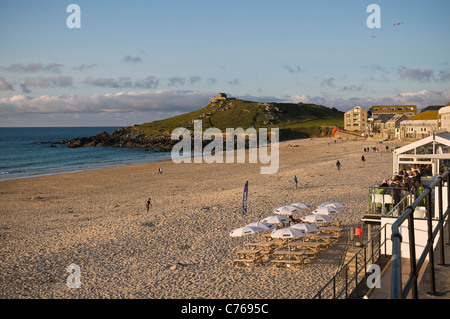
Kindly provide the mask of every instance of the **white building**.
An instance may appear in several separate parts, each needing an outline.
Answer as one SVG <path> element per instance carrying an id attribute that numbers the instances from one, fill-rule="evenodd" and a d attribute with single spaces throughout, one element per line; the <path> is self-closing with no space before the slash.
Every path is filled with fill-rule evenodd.
<path id="1" fill-rule="evenodd" d="M 444 133 L 434 134 L 426 138 L 417 141 L 397 149 L 393 153 L 393 172 L 395 176 L 403 169 L 415 168 L 420 166 L 424 168 L 424 173 L 421 180 L 426 184 L 430 183 L 438 176 L 445 172 L 448 167 L 450 167 L 450 132 L 442 132 Z"/>
<path id="2" fill-rule="evenodd" d="M 417 139 L 424 138 L 430 136 L 439 129 L 439 122 L 438 115 L 439 117 L 438 111 L 427 111 L 411 117 L 401 122 L 400 123 L 400 139 Z"/>
<path id="3" fill-rule="evenodd" d="M 446 107 L 442 107 L 438 112 L 439 114 L 440 128 L 449 132 L 450 132 L 450 106 L 444 106 Z"/>

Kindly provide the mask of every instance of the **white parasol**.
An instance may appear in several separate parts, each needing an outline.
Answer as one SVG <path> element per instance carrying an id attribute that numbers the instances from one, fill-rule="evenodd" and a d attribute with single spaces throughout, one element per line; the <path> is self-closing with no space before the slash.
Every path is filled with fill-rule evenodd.
<path id="1" fill-rule="evenodd" d="M 288 239 L 292 238 L 301 237 L 306 235 L 306 232 L 302 230 L 291 227 L 286 227 L 288 228 L 282 228 L 275 230 L 271 233 L 271 237 L 274 238 Z"/>
<path id="2" fill-rule="evenodd" d="M 326 206 L 324 207 L 319 207 L 312 212 L 313 214 L 326 215 L 333 215 L 337 214 L 341 212 L 340 210 L 334 207 L 330 206 Z"/>
<path id="3" fill-rule="evenodd" d="M 290 227 L 293 228 L 302 230 L 307 233 L 312 233 L 320 231 L 320 229 L 318 226 L 306 223 L 297 223 Z"/>
<path id="4" fill-rule="evenodd" d="M 281 215 L 290 216 L 294 213 L 298 212 L 302 209 L 301 208 L 293 205 L 286 205 L 277 208 L 273 210 L 273 213 Z"/>
<path id="5" fill-rule="evenodd" d="M 308 208 L 312 208 L 314 207 L 305 203 L 292 203 L 291 205 L 298 207 L 302 209 Z"/>
<path id="6" fill-rule="evenodd" d="M 261 220 L 261 222 L 264 222 L 272 224 L 276 224 L 286 222 L 290 222 L 291 220 L 290 218 L 280 215 L 276 215 L 272 216 L 269 216 Z"/>
<path id="7" fill-rule="evenodd" d="M 338 209 L 342 209 L 341 210 L 346 207 L 346 205 L 340 202 L 325 202 L 318 206 L 319 207 L 334 207 Z"/>
<path id="8" fill-rule="evenodd" d="M 253 226 L 245 226 L 236 229 L 230 232 L 230 236 L 233 237 L 242 237 L 246 235 L 252 234 L 265 230 L 264 228 Z"/>
<path id="9" fill-rule="evenodd" d="M 274 238 L 286 239 L 287 241 L 292 238 L 302 237 L 306 235 L 306 232 L 302 230 L 290 227 L 286 227 L 288 228 L 283 228 L 275 230 L 271 233 L 271 237 Z M 290 258 L 290 247 L 288 244 L 289 256 L 289 260 Z"/>
<path id="10" fill-rule="evenodd" d="M 300 219 L 304 222 L 311 223 L 328 223 L 333 222 L 333 219 L 330 217 L 326 215 L 314 214 L 310 214 L 312 215 L 308 215 Z"/>
<path id="11" fill-rule="evenodd" d="M 272 224 L 266 222 L 258 221 L 259 222 L 254 222 L 247 225 L 248 226 L 253 226 L 257 227 L 262 228 L 265 230 L 269 229 L 273 229 L 275 226 Z"/>

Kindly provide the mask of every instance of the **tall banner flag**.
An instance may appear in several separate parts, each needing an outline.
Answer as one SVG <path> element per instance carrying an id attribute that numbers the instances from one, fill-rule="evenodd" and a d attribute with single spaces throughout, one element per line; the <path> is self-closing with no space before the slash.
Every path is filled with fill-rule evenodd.
<path id="1" fill-rule="evenodd" d="M 248 189 L 248 181 L 247 181 L 244 188 L 243 197 L 243 217 L 246 214 L 247 210 L 247 205 Z"/>

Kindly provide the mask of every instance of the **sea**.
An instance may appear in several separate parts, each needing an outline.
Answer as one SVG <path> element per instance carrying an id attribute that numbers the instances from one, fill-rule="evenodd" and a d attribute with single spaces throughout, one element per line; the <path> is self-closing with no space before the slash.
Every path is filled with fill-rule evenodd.
<path id="1" fill-rule="evenodd" d="M 75 172 L 124 165 L 162 161 L 170 159 L 170 152 L 161 152 L 145 151 L 138 149 L 103 147 L 91 147 L 69 148 L 65 145 L 53 143 L 78 137 L 86 137 L 93 136 L 103 131 L 110 133 L 120 127 L 29 127 L 16 128 L 0 128 L 0 180 L 24 178 L 62 173 Z"/>

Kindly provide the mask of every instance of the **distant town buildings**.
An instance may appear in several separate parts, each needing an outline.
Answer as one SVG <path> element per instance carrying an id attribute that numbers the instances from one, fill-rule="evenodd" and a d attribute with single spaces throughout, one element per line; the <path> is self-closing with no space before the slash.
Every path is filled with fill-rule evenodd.
<path id="1" fill-rule="evenodd" d="M 439 117 L 438 111 L 426 111 L 411 117 L 401 122 L 399 128 L 399 134 L 398 138 L 401 140 L 408 139 L 421 139 L 430 136 L 439 129 Z"/>
<path id="2" fill-rule="evenodd" d="M 440 126 L 442 129 L 447 131 L 450 132 L 450 102 L 447 106 L 440 108 L 438 112 L 440 124 Z"/>
<path id="3" fill-rule="evenodd" d="M 364 108 L 357 106 L 344 114 L 344 122 L 345 130 L 352 131 L 358 131 L 365 132 L 367 129 L 367 125 L 368 113 Z"/>
<path id="4" fill-rule="evenodd" d="M 445 106 L 430 106 L 423 109 L 421 113 L 417 114 L 417 109 L 416 105 L 383 105 L 372 106 L 367 112 L 364 108 L 357 106 L 345 113 L 344 120 L 345 130 L 350 131 L 357 131 L 364 132 L 365 136 L 372 137 L 379 139 L 397 139 L 401 140 L 412 139 L 421 139 L 443 131 L 450 132 L 450 102 Z"/>
<path id="5" fill-rule="evenodd" d="M 374 106 L 369 110 L 372 115 L 372 117 L 374 120 L 381 114 L 391 114 L 389 115 L 398 114 L 403 114 L 409 117 L 413 116 L 417 114 L 417 109 L 416 105 L 387 105 L 383 106 Z"/>

